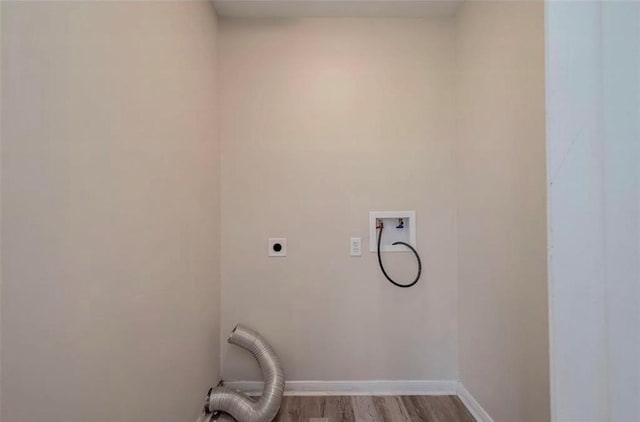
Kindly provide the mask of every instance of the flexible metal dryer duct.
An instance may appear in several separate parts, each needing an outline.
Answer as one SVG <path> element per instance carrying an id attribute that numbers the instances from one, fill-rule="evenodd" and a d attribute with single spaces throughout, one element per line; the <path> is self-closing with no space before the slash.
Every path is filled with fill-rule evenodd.
<path id="1" fill-rule="evenodd" d="M 228 343 L 236 345 L 250 352 L 257 360 L 262 371 L 264 379 L 264 388 L 262 394 L 257 401 L 244 394 L 226 387 L 219 387 L 214 389 L 209 396 L 208 405 L 209 412 L 223 412 L 229 414 L 239 422 L 270 422 L 278 414 L 284 391 L 284 373 L 279 360 L 273 349 L 261 335 L 255 331 L 241 325 L 237 325 L 228 338 Z M 224 414 L 218 420 L 228 420 Z"/>

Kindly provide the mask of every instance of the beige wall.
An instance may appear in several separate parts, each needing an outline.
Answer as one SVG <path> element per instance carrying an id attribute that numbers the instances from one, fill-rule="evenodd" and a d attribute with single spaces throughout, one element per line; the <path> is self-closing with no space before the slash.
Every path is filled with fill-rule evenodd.
<path id="1" fill-rule="evenodd" d="M 265 333 L 281 356 L 288 380 L 457 379 L 457 311 L 454 138 L 453 128 L 454 34 L 450 20 L 398 19 L 338 19 L 222 20 L 220 26 L 220 131 L 222 147 L 222 339 L 239 321 Z M 417 246 L 424 259 L 423 279 L 411 290 L 394 287 L 383 278 L 373 253 L 368 252 L 368 211 L 396 209 L 417 211 Z M 249 356 L 225 344 L 222 349 L 222 371 L 225 379 L 258 380 L 259 372 Z M 395 276 L 409 281 L 415 273 L 415 262 L 410 254 L 385 254 Z M 267 258 L 267 237 L 288 237 L 288 258 Z M 363 237 L 363 257 L 349 257 L 349 237 Z"/>
<path id="2" fill-rule="evenodd" d="M 176 421 L 195 419 L 207 386 L 217 381 L 219 359 L 225 379 L 258 380 L 259 372 L 251 358 L 223 341 L 237 321 L 262 331 L 277 348 L 290 380 L 460 379 L 497 422 L 548 420 L 548 400 L 545 208 L 543 5 L 467 2 L 455 19 L 368 19 L 222 20 L 220 38 L 220 96 L 216 94 L 215 15 L 209 3 L 2 3 L 2 335 L 3 422 L 43 419 L 58 421 Z M 418 220 L 418 247 L 424 262 L 423 278 L 414 289 L 397 289 L 385 281 L 368 246 L 368 210 L 416 209 Z M 393 275 L 410 280 L 416 267 L 410 254 L 386 254 Z M 288 237 L 289 257 L 267 258 L 267 237 Z M 216 100 L 220 105 L 221 209 L 219 214 Z M 218 329 L 218 252 L 221 242 L 222 304 L 221 333 Z M 363 257 L 349 257 L 350 236 L 363 237 Z"/>
<path id="3" fill-rule="evenodd" d="M 183 421 L 196 420 L 206 388 L 218 380 L 218 154 L 215 117 L 215 54 L 216 18 L 210 3 L 166 2 L 2 3 L 2 243 L 2 330 L 4 339 L 2 362 L 3 422 L 17 422 L 41 420 L 65 422 Z"/>
<path id="4" fill-rule="evenodd" d="M 2 359 L 2 242 L 1 229 L 0 230 L 0 422 L 2 421 L 2 367 L 1 363 Z M 2 8 L 0 4 L 0 49 L 3 37 L 2 35 L 3 29 Z M 2 142 L 2 120 L 0 117 L 0 169 L 2 160 L 1 158 Z M 2 217 L 2 190 L 0 189 L 0 226 L 1 228 Z M 3 76 L 2 55 L 0 51 L 0 80 L 1 82 Z M 2 85 L 0 82 L 0 116 L 2 115 Z M 0 187 L 2 179 L 2 171 L 0 170 Z"/>
<path id="5" fill-rule="evenodd" d="M 544 82 L 544 3 L 488 2 L 468 2 L 463 4 L 457 18 L 457 39 L 459 79 L 459 146 L 458 150 L 459 246 L 460 371 L 462 382 L 496 422 L 526 421 L 541 422 L 549 419 L 546 236 Z"/>

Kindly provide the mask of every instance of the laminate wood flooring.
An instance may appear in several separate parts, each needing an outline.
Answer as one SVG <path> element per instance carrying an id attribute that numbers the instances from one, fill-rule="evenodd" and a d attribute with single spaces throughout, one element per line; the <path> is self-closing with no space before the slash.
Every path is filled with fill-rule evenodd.
<path id="1" fill-rule="evenodd" d="M 284 396 L 280 411 L 273 422 L 421 422 L 476 422 L 473 417 L 458 397 L 453 396 Z"/>

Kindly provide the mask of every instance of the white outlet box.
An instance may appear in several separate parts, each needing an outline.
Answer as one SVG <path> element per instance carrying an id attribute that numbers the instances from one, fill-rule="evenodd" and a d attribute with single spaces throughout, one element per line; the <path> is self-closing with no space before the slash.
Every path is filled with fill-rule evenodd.
<path id="1" fill-rule="evenodd" d="M 370 238 L 369 240 L 370 252 L 377 252 L 377 237 L 378 233 L 377 224 L 378 220 L 382 220 L 384 225 L 380 252 L 411 252 L 406 246 L 400 245 L 391 245 L 398 240 L 409 244 L 414 247 L 416 246 L 416 216 L 415 211 L 371 211 L 369 214 L 369 224 Z M 402 220 L 402 227 L 400 227 L 399 221 Z"/>
<path id="2" fill-rule="evenodd" d="M 287 257 L 287 238 L 268 238 L 268 257 Z"/>

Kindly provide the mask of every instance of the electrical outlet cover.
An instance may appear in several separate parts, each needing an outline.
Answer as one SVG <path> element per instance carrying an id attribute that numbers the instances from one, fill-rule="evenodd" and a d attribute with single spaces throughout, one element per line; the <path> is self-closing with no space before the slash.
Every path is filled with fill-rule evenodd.
<path id="1" fill-rule="evenodd" d="M 287 238 L 268 238 L 268 257 L 287 257 Z"/>

